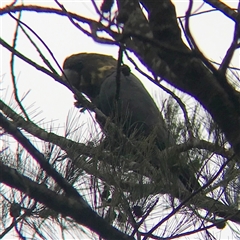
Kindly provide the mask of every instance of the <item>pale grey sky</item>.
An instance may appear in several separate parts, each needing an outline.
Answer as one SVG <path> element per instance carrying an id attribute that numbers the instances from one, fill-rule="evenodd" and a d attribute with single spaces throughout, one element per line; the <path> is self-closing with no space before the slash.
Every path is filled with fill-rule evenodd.
<path id="1" fill-rule="evenodd" d="M 35 101 L 34 109 L 39 108 L 42 112 L 36 119 L 44 119 L 44 123 L 54 120 L 54 126 L 63 126 L 68 112 L 73 106 L 73 98 L 72 93 L 52 79 L 15 57 L 15 71 L 18 81 L 18 88 L 20 97 L 29 90 L 31 90 L 27 97 L 23 102 L 24 106 L 29 106 Z M 74 53 L 81 52 L 94 52 L 108 54 L 117 57 L 118 52 L 118 48 L 114 46 L 98 44 L 83 34 L 73 26 L 67 18 L 49 14 L 31 13 L 23 12 L 22 17 L 22 21 L 32 28 L 44 41 L 52 51 L 61 66 L 66 57 Z M 213 60 L 220 62 L 230 45 L 233 35 L 233 22 L 219 12 L 212 12 L 191 18 L 190 25 L 192 33 L 200 48 L 207 57 Z M 5 97 L 7 103 L 12 91 L 10 69 L 10 54 L 7 50 L 0 47 L 0 73 L 1 89 L 8 89 L 8 93 Z M 96 16 L 95 11 L 90 0 L 84 1 L 62 1 L 66 9 L 70 11 L 75 12 L 86 17 L 91 17 Z M 39 64 L 44 65 L 38 54 L 26 37 L 20 32 L 17 44 L 17 49 L 28 57 L 35 60 Z M 14 20 L 8 15 L 0 16 L 0 33 L 2 38 L 11 44 L 16 24 Z M 132 67 L 132 71 L 141 78 L 151 93 L 157 94 L 161 97 L 165 96 L 160 90 L 141 76 Z M 188 0 L 174 0 L 176 7 L 178 16 L 184 15 L 188 5 Z M 232 239 L 228 227 L 223 230 L 214 230 L 217 239 Z M 26 4 L 35 4 L 45 6 L 58 7 L 54 1 L 22 1 Z M 232 63 L 234 66 L 239 67 L 239 54 L 235 54 Z M 238 1 L 224 1 L 233 7 L 237 7 Z M 195 1 L 194 9 L 197 9 L 202 3 L 202 1 Z M 12 2 L 6 1 L 0 0 L 1 7 Z M 206 3 L 201 9 L 211 9 Z M 61 129 L 57 132 L 61 134 Z"/>

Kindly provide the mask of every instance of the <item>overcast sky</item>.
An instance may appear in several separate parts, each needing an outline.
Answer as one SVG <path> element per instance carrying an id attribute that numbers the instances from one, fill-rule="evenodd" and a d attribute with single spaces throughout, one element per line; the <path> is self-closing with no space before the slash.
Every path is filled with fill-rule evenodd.
<path id="1" fill-rule="evenodd" d="M 20 98 L 29 90 L 31 90 L 23 103 L 25 107 L 35 104 L 31 109 L 38 109 L 37 112 L 43 111 L 36 119 L 44 119 L 44 122 L 54 121 L 55 125 L 63 126 L 69 111 L 73 106 L 73 97 L 71 92 L 47 76 L 28 65 L 21 60 L 15 58 L 15 71 L 18 81 L 18 89 Z M 66 57 L 74 53 L 81 52 L 93 52 L 111 55 L 117 58 L 118 48 L 114 46 L 98 44 L 83 34 L 71 24 L 68 18 L 50 14 L 23 12 L 22 17 L 22 21 L 32 28 L 44 41 L 52 51 L 61 66 Z M 232 40 L 233 30 L 234 26 L 232 21 L 219 12 L 211 12 L 206 14 L 201 15 L 191 18 L 190 25 L 193 35 L 200 48 L 207 57 L 219 63 L 224 56 Z M 10 69 L 10 54 L 7 49 L 0 48 L 0 71 L 1 91 L 2 97 L 8 102 L 12 93 Z M 62 2 L 67 10 L 89 18 L 97 16 L 90 0 L 84 1 L 66 1 Z M 34 48 L 20 30 L 17 43 L 17 49 L 31 59 L 44 66 L 40 57 Z M 2 38 L 6 41 L 11 44 L 16 25 L 16 22 L 8 15 L 0 16 L 0 33 Z M 160 90 L 137 73 L 132 66 L 128 63 L 134 73 L 139 76 L 148 89 L 150 93 L 156 95 L 160 98 L 166 97 Z M 176 0 L 174 2 L 176 6 L 178 16 L 184 16 L 188 5 L 188 0 L 180 1 Z M 43 1 L 22 1 L 26 4 L 34 4 L 44 6 L 50 6 L 58 8 L 57 4 L 52 1 Z M 235 54 L 232 63 L 234 66 L 239 67 L 239 54 Z M 223 1 L 233 7 L 237 7 L 238 1 Z M 202 5 L 202 1 L 195 1 L 194 10 Z M 50 62 L 54 62 L 46 50 L 42 50 L 49 58 Z M 2 7 L 12 1 L 0 1 Z M 206 10 L 211 8 L 205 4 L 201 10 Z M 220 233 L 229 236 L 227 230 L 224 230 Z M 229 239 L 232 239 L 230 234 Z M 44 49 L 42 45 L 41 49 Z"/>
<path id="2" fill-rule="evenodd" d="M 81 52 L 94 52 L 108 54 L 117 57 L 118 48 L 110 45 L 102 45 L 94 42 L 74 27 L 66 17 L 60 17 L 52 14 L 43 14 L 24 12 L 21 19 L 26 23 L 41 37 L 51 50 L 61 66 L 66 57 L 74 53 Z M 35 107 L 39 107 L 43 112 L 43 116 L 47 119 L 65 119 L 67 113 L 73 102 L 72 94 L 62 86 L 42 73 L 20 60 L 16 58 L 15 63 L 15 71 L 18 81 L 18 87 L 20 97 L 30 89 L 30 93 L 24 102 L 26 106 L 36 101 Z M 233 27 L 233 22 L 220 13 L 214 13 L 210 13 L 191 18 L 190 26 L 195 39 L 206 56 L 219 62 L 223 57 L 232 39 Z M 63 2 L 67 10 L 74 12 L 87 17 L 92 17 L 96 15 L 90 0 L 85 1 L 69 1 Z M 17 49 L 24 54 L 38 63 L 44 65 L 37 52 L 21 31 L 20 31 L 17 45 Z M 16 25 L 15 21 L 8 14 L 0 17 L 1 25 L 1 34 L 4 39 L 11 43 Z M 10 63 L 9 65 L 10 53 L 6 50 L 2 48 L 0 72 L 5 87 L 9 85 L 10 75 Z M 178 16 L 184 15 L 187 8 L 188 1 L 173 1 L 176 2 Z M 24 4 L 34 4 L 58 7 L 53 1 L 24 1 Z M 147 86 L 154 86 L 141 76 L 141 78 Z M 235 54 L 234 65 L 238 65 L 239 59 Z M 152 87 L 149 92 L 159 91 L 156 87 Z M 194 8 L 196 9 L 201 5 L 199 0 Z M 236 7 L 237 1 L 230 3 Z M 210 9 L 207 5 L 202 9 Z M 53 62 L 48 53 L 49 61 Z M 60 109 L 56 112 L 56 105 Z M 131 71 L 135 72 L 133 66 Z M 2 1 L 3 5 L 7 1 Z"/>

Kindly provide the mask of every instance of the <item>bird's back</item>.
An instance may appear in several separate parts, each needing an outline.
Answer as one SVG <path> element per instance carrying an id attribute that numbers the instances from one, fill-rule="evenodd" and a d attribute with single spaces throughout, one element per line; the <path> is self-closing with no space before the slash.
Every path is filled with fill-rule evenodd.
<path id="1" fill-rule="evenodd" d="M 123 126 L 124 134 L 129 135 L 137 130 L 137 134 L 140 134 L 147 137 L 149 135 L 154 131 L 156 131 L 164 145 L 168 145 L 169 139 L 169 135 L 164 122 L 163 118 L 156 105 L 152 98 L 143 85 L 140 80 L 136 78 L 133 74 L 126 76 L 121 73 L 119 91 L 119 97 L 116 101 L 116 94 L 117 90 L 116 83 L 116 72 L 112 72 L 104 81 L 101 86 L 98 101 L 98 106 L 105 115 L 110 116 L 116 120 L 120 121 Z"/>

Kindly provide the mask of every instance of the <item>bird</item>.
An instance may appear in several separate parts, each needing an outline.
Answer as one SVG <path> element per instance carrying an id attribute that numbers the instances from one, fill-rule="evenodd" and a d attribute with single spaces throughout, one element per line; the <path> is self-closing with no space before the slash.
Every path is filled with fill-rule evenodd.
<path id="1" fill-rule="evenodd" d="M 157 148 L 161 151 L 172 146 L 176 145 L 173 137 L 167 127 L 163 117 L 155 102 L 139 79 L 133 74 L 128 66 L 123 64 L 118 70 L 118 61 L 111 56 L 97 53 L 88 53 L 84 52 L 71 55 L 64 60 L 63 67 L 63 79 L 71 84 L 78 90 L 89 98 L 92 103 L 116 124 L 121 127 L 124 134 L 129 138 L 133 133 L 136 138 L 147 138 L 152 135 Z M 193 172 L 188 165 L 186 161 L 181 161 L 181 157 L 177 156 L 174 161 L 168 164 L 173 174 L 176 174 L 187 190 L 191 192 L 196 191 L 200 185 Z M 96 118 L 103 129 L 104 124 L 96 115 Z M 81 104 L 77 103 L 75 105 L 81 107 Z M 119 79 L 117 78 L 120 70 Z M 118 79 L 119 83 L 117 84 Z"/>

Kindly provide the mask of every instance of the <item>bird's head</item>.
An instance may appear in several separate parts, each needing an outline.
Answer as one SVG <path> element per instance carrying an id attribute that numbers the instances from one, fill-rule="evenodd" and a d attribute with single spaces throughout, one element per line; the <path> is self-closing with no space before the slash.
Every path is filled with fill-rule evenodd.
<path id="1" fill-rule="evenodd" d="M 63 79 L 71 84 L 78 90 L 83 93 L 87 95 L 91 100 L 97 97 L 99 93 L 101 85 L 105 79 L 107 75 L 111 73 L 115 70 L 117 65 L 117 61 L 111 56 L 99 54 L 89 53 L 81 53 L 75 54 L 70 56 L 66 58 L 63 64 L 63 69 L 64 73 L 63 75 Z"/>

